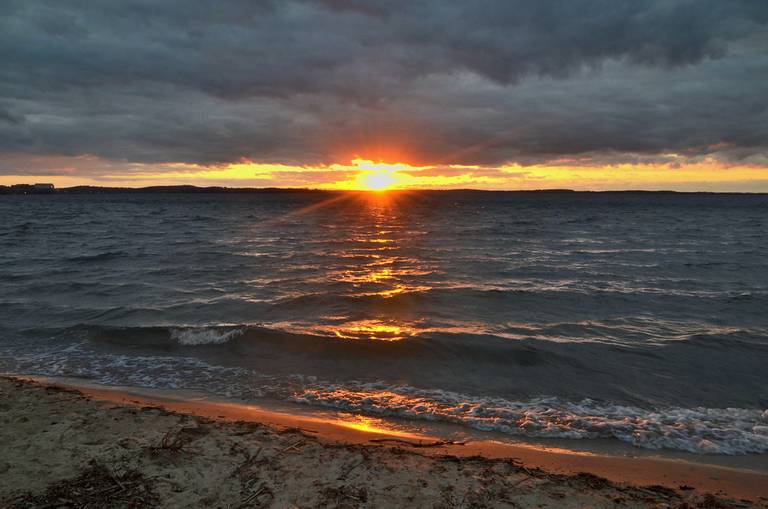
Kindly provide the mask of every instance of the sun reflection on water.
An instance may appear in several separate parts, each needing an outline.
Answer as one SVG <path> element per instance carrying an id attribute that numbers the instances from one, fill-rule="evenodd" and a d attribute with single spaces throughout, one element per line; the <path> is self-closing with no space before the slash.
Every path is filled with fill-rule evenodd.
<path id="1" fill-rule="evenodd" d="M 290 211 L 282 216 L 281 222 L 293 226 L 279 235 L 272 231 L 273 221 L 257 225 L 269 242 L 265 253 L 260 251 L 262 238 L 253 241 L 254 250 L 242 253 L 250 258 L 265 257 L 272 268 L 268 277 L 256 277 L 244 282 L 268 293 L 266 297 L 242 296 L 250 303 L 271 305 L 270 314 L 258 325 L 288 333 L 346 340 L 394 342 L 432 333 L 484 333 L 484 326 L 449 317 L 426 319 L 422 307 L 431 301 L 425 294 L 436 289 L 449 289 L 460 283 L 448 277 L 432 255 L 425 250 L 430 232 L 424 217 L 428 208 L 412 206 L 421 196 L 399 190 L 380 193 L 346 193 Z M 309 248 L 305 253 L 295 253 L 279 249 L 282 241 L 307 243 Z M 287 256 L 296 257 L 286 263 L 281 262 Z"/>
<path id="2" fill-rule="evenodd" d="M 375 434 L 394 436 L 407 439 L 423 439 L 424 436 L 408 431 L 405 427 L 384 419 L 369 417 L 357 414 L 345 413 L 339 413 L 331 420 L 336 424 L 349 429 Z"/>
<path id="3" fill-rule="evenodd" d="M 347 285 L 346 295 L 354 299 L 365 298 L 371 299 L 365 316 L 357 315 L 339 323 L 323 327 L 336 338 L 390 341 L 398 341 L 418 334 L 419 330 L 412 316 L 413 311 L 405 306 L 401 309 L 387 304 L 387 300 L 399 296 L 427 291 L 431 288 L 423 279 L 433 271 L 424 262 L 413 256 L 413 250 L 409 248 L 415 237 L 411 218 L 402 217 L 397 207 L 397 198 L 390 193 L 366 195 L 361 201 L 355 223 L 350 225 L 351 234 L 341 244 L 341 250 L 337 255 L 344 263 L 342 268 L 328 275 L 332 281 Z"/>
<path id="4" fill-rule="evenodd" d="M 354 322 L 347 322 L 338 326 L 332 327 L 331 330 L 338 338 L 345 339 L 365 339 L 387 341 L 398 341 L 416 334 L 416 329 L 404 323 L 398 323 L 393 321 L 388 323 L 380 320 L 362 320 Z"/>
<path id="5" fill-rule="evenodd" d="M 317 335 L 348 340 L 399 341 L 428 331 L 419 314 L 420 295 L 433 289 L 433 274 L 439 272 L 435 266 L 420 255 L 419 241 L 427 233 L 421 225 L 419 216 L 409 212 L 411 208 L 397 202 L 408 193 L 388 191 L 381 193 L 346 194 L 286 215 L 293 222 L 320 232 L 318 237 L 305 240 L 313 245 L 313 258 L 302 265 L 293 262 L 286 269 L 293 275 L 299 267 L 306 271 L 290 280 L 290 291 L 281 295 L 286 308 L 298 300 L 312 304 L 314 309 L 297 320 L 270 320 L 269 325 L 294 333 Z"/>

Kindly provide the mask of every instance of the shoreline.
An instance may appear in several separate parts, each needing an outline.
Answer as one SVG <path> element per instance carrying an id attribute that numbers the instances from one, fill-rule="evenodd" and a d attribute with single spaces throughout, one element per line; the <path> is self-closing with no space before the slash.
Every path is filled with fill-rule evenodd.
<path id="1" fill-rule="evenodd" d="M 760 507 L 768 507 L 768 473 L 661 458 L 611 456 L 495 442 L 490 440 L 469 442 L 461 444 L 441 441 L 440 437 L 407 433 L 373 427 L 360 422 L 350 423 L 273 411 L 248 405 L 176 399 L 107 387 L 85 387 L 43 378 L 1 376 L 2 406 L 6 413 L 1 444 L 6 451 L 24 450 L 18 461 L 30 461 L 29 448 L 46 450 L 65 441 L 81 441 L 73 447 L 82 456 L 80 464 L 88 457 L 88 438 L 80 428 L 108 423 L 129 436 L 143 441 L 143 448 L 157 448 L 171 430 L 160 433 L 155 420 L 160 417 L 176 423 L 194 421 L 194 428 L 205 427 L 207 436 L 214 435 L 236 449 L 249 448 L 247 429 L 254 427 L 267 432 L 272 438 L 260 446 L 276 441 L 282 445 L 283 437 L 289 437 L 302 446 L 291 452 L 292 457 L 306 456 L 305 450 L 313 449 L 308 458 L 323 464 L 341 449 L 354 456 L 381 456 L 377 461 L 385 466 L 404 457 L 426 469 L 421 479 L 429 485 L 446 480 L 432 470 L 460 465 L 477 471 L 494 470 L 503 465 L 512 472 L 505 475 L 524 485 L 542 485 L 524 489 L 520 496 L 535 496 L 537 503 L 516 505 L 526 507 L 544 503 L 552 490 L 558 493 L 565 491 L 569 497 L 592 497 L 583 501 L 588 505 L 600 506 L 615 503 L 605 497 L 612 490 L 611 497 L 632 500 L 643 507 L 656 503 L 689 502 L 712 496 L 748 500 Z M 16 480 L 9 485 L 27 488 L 28 495 L 43 487 L 38 479 L 13 474 L 14 464 L 0 464 L 0 481 L 10 476 Z M 37 419 L 37 426 L 47 427 L 70 421 L 65 433 L 57 438 L 47 429 L 37 429 L 37 437 L 12 432 L 14 419 L 24 421 L 24 428 Z M 228 462 L 243 463 L 241 458 L 231 458 L 222 451 L 210 449 L 202 458 L 194 457 L 197 463 L 209 463 L 218 456 L 214 470 Z M 373 501 L 381 480 L 368 480 L 362 484 Z M 157 468 L 140 455 L 133 462 L 150 471 Z M 286 488 L 284 496 L 300 499 L 302 495 Z M 69 398 L 71 405 L 58 410 L 62 396 Z M 0 502 L 9 490 L 3 481 L 0 485 Z M 48 475 L 46 486 L 57 480 L 55 475 Z M 504 486 L 500 472 L 493 481 Z M 316 482 L 321 482 L 323 475 L 313 472 Z M 122 447 L 114 444 L 105 444 L 108 450 Z M 372 460 L 371 472 L 381 469 Z M 734 502 L 721 507 L 744 507 Z M 276 500 L 276 487 L 271 487 L 272 499 Z M 190 465 L 192 472 L 203 467 Z M 197 476 L 211 473 L 206 469 Z"/>

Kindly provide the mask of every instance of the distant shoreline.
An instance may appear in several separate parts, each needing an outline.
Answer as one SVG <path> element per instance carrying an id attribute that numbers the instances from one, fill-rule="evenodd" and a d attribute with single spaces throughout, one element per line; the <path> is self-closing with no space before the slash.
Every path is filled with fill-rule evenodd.
<path id="1" fill-rule="evenodd" d="M 202 187 L 190 185 L 153 186 L 136 188 L 126 187 L 78 186 L 50 189 L 37 189 L 33 184 L 17 184 L 10 186 L 0 186 L 0 195 L 52 195 L 135 194 L 324 194 L 347 193 L 369 193 L 374 191 L 358 190 L 342 190 L 303 188 L 290 188 L 270 187 L 264 188 L 212 186 Z M 522 194 L 664 194 L 687 195 L 768 195 L 768 193 L 762 192 L 677 191 L 669 190 L 608 190 L 604 191 L 561 189 L 509 190 L 487 190 L 466 188 L 468 189 L 394 189 L 386 192 L 391 193 L 413 192 L 426 193 L 469 193 Z"/>

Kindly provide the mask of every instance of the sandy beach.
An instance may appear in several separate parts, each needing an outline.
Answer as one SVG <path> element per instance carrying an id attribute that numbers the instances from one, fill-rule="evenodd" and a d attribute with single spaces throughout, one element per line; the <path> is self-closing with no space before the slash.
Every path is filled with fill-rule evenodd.
<path id="1" fill-rule="evenodd" d="M 561 454 L 522 448 L 505 449 L 482 443 L 453 444 L 414 437 L 398 437 L 363 429 L 345 428 L 329 423 L 248 411 L 233 405 L 154 400 L 112 390 L 76 389 L 50 383 L 9 377 L 0 378 L 0 504 L 4 507 L 555 507 L 768 507 L 768 483 L 763 473 L 644 459 L 607 458 Z M 612 480 L 588 472 L 605 471 Z M 675 485 L 681 478 L 698 482 Z M 664 484 L 648 484 L 649 480 L 662 480 Z"/>

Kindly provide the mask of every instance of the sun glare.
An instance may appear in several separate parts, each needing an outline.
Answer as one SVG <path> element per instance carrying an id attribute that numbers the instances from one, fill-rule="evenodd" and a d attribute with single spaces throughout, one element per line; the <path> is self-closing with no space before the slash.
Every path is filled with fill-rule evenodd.
<path id="1" fill-rule="evenodd" d="M 401 186 L 406 176 L 399 172 L 404 168 L 409 166 L 401 163 L 390 164 L 386 163 L 378 163 L 368 160 L 360 159 L 356 159 L 351 162 L 360 170 L 355 178 L 354 187 L 361 189 L 373 191 L 383 191 Z"/>
<path id="2" fill-rule="evenodd" d="M 361 179 L 365 187 L 365 188 L 376 191 L 382 191 L 387 189 L 394 185 L 396 181 L 395 175 L 391 172 L 383 171 L 378 171 L 361 175 Z"/>

